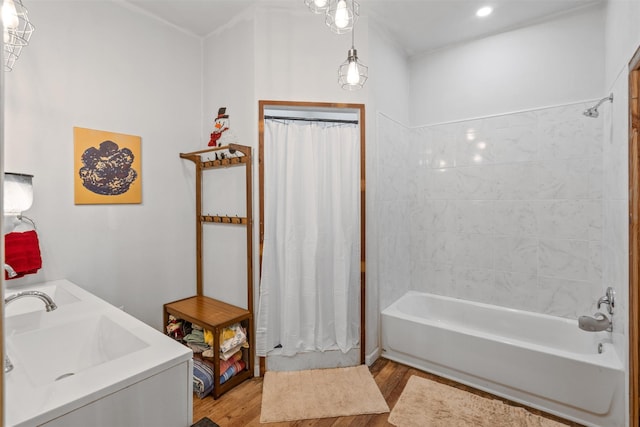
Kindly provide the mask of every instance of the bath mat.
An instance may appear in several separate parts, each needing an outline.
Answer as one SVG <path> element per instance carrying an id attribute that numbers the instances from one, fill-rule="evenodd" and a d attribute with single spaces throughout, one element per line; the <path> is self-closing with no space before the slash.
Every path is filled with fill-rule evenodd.
<path id="1" fill-rule="evenodd" d="M 485 398 L 465 391 L 416 376 L 411 376 L 390 415 L 388 422 L 397 427 L 510 427 L 514 426 L 525 427 L 566 427 L 566 425 L 531 413 L 523 408 L 510 406 L 498 400 Z"/>
<path id="2" fill-rule="evenodd" d="M 376 414 L 389 412 L 389 408 L 366 364 L 355 367 L 278 372 L 274 371 L 267 371 L 264 378 L 260 422 L 265 423 L 368 414 Z"/>

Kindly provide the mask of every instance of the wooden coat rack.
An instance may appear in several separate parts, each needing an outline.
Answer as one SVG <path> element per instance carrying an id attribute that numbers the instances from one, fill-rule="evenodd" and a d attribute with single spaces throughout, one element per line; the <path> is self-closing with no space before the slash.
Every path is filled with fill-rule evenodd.
<path id="1" fill-rule="evenodd" d="M 252 229 L 252 147 L 235 144 L 186 153 L 180 153 L 180 157 L 195 162 L 196 207 L 195 211 L 196 237 L 196 296 L 176 301 L 164 305 L 164 321 L 166 326 L 170 315 L 201 326 L 213 332 L 213 343 L 214 357 L 210 359 L 214 366 L 214 389 L 212 393 L 216 399 L 224 393 L 247 379 L 253 377 L 255 354 L 255 344 L 253 314 L 253 262 Z M 217 223 L 244 226 L 246 231 L 247 309 L 245 309 L 205 296 L 203 292 L 203 226 L 208 223 Z M 202 213 L 202 172 L 207 170 L 232 167 L 245 165 L 246 216 L 222 216 Z M 247 331 L 248 349 L 243 350 L 243 358 L 247 368 L 221 384 L 220 361 L 218 355 L 221 343 L 219 336 L 222 329 L 240 322 Z M 215 160 L 203 159 L 203 155 L 210 154 L 217 151 L 226 151 L 233 156 Z"/>

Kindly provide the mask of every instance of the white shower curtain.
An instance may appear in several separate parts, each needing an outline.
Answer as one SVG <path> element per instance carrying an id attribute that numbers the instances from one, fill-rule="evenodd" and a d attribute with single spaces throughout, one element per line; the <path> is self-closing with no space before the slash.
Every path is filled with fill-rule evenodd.
<path id="1" fill-rule="evenodd" d="M 281 345 L 283 355 L 291 356 L 299 352 L 332 350 L 338 349 L 345 353 L 359 343 L 360 225 L 360 175 L 359 134 L 358 125 L 311 122 L 265 120 L 264 139 L 264 243 L 256 340 L 257 354 L 262 357 L 277 346 Z"/>

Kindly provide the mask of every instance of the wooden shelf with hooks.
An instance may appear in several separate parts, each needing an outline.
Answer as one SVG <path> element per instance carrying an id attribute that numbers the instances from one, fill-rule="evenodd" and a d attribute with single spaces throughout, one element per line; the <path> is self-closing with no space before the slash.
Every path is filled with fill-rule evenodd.
<path id="1" fill-rule="evenodd" d="M 168 322 L 169 315 L 198 325 L 213 332 L 213 353 L 215 357 L 210 359 L 214 366 L 214 389 L 212 394 L 215 399 L 248 378 L 253 377 L 255 354 L 255 343 L 253 313 L 253 298 L 252 193 L 252 148 L 234 143 L 227 146 L 218 147 L 187 153 L 180 153 L 180 157 L 195 163 L 196 209 L 196 296 L 164 304 L 163 311 L 165 326 Z M 215 223 L 246 226 L 247 307 L 241 308 L 203 295 L 203 225 L 207 223 Z M 212 215 L 202 213 L 202 171 L 231 166 L 245 166 L 246 216 Z M 224 384 L 220 384 L 221 372 L 218 356 L 220 348 L 219 335 L 223 329 L 236 323 L 240 323 L 246 331 L 249 348 L 241 351 L 246 368 L 229 379 Z M 218 158 L 217 151 L 224 152 L 224 158 Z M 210 158 L 213 153 L 214 159 Z"/>
<path id="2" fill-rule="evenodd" d="M 247 158 L 243 156 L 244 157 L 234 157 L 222 159 L 206 161 L 202 163 L 202 169 L 208 169 L 221 167 L 225 167 L 242 164 L 247 162 Z"/>
<path id="3" fill-rule="evenodd" d="M 200 220 L 203 222 L 209 222 L 229 224 L 234 224 L 245 225 L 248 223 L 248 219 L 245 217 L 241 217 L 221 216 L 203 215 Z"/>
<path id="4" fill-rule="evenodd" d="M 231 145 L 218 147 L 187 153 L 180 153 L 180 157 L 186 159 L 194 161 L 199 169 L 203 170 L 207 169 L 222 168 L 226 167 L 246 164 L 250 164 L 251 154 L 251 147 L 242 146 L 237 144 L 229 144 Z M 217 158 L 217 151 L 226 151 L 227 153 L 224 158 Z M 213 153 L 216 157 L 215 159 L 203 159 L 202 156 Z"/>

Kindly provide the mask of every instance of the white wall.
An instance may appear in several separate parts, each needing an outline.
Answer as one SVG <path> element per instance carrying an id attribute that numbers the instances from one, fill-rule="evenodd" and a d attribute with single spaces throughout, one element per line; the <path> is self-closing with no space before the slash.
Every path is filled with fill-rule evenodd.
<path id="1" fill-rule="evenodd" d="M 416 126 L 485 116 L 562 104 L 602 97 L 603 91 L 603 21 L 602 6 L 586 8 L 583 12 L 560 17 L 550 21 L 500 34 L 414 58 L 411 65 L 411 124 Z"/>
<path id="2" fill-rule="evenodd" d="M 258 8 L 256 12 L 255 65 L 255 91 L 256 100 L 276 100 L 322 102 L 364 103 L 368 100 L 369 88 L 368 83 L 362 90 L 351 92 L 341 89 L 337 83 L 339 65 L 345 61 L 351 44 L 350 34 L 336 35 L 327 28 L 322 16 L 312 14 L 304 6 L 297 9 Z M 355 43 L 360 59 L 368 65 L 370 57 L 367 20 L 365 16 L 356 23 Z"/>
<path id="3" fill-rule="evenodd" d="M 29 3 L 29 14 L 36 27 L 30 45 L 24 49 L 12 72 L 6 74 L 6 116 L 4 164 L 7 170 L 34 174 L 35 205 L 26 213 L 37 223 L 44 267 L 35 275 L 9 282 L 10 286 L 61 278 L 67 278 L 157 328 L 161 328 L 162 304 L 195 293 L 195 277 L 193 217 L 193 188 L 189 172 L 177 154 L 192 147 L 199 138 L 201 82 L 200 43 L 194 38 L 113 2 L 35 1 Z M 83 127 L 142 136 L 142 203 L 133 205 L 75 205 L 73 190 L 73 126 Z"/>
<path id="4" fill-rule="evenodd" d="M 410 82 L 410 58 L 406 56 L 404 49 L 389 35 L 380 23 L 372 20 L 369 27 L 369 36 L 371 57 L 370 68 L 370 88 L 372 95 L 369 100 L 369 105 L 378 113 L 383 113 L 396 118 L 403 123 L 408 123 L 410 107 L 409 101 L 412 88 Z"/>
<path id="5" fill-rule="evenodd" d="M 637 48 L 640 40 L 640 27 L 637 22 L 640 16 L 640 2 L 633 0 L 607 0 L 606 15 L 605 14 L 606 26 L 605 40 L 606 48 L 605 64 L 606 74 L 605 87 L 609 90 L 612 86 L 614 81 L 623 76 L 619 75 L 624 67 L 627 65 Z"/>
<path id="6" fill-rule="evenodd" d="M 255 89 L 254 26 L 253 11 L 233 20 L 214 34 L 203 40 L 203 126 L 200 149 L 206 148 L 218 109 L 224 106 L 229 117 L 230 132 L 236 137 L 236 143 L 253 147 L 254 166 L 258 165 L 257 135 L 257 108 L 253 102 Z M 246 242 L 246 228 L 241 226 L 206 224 L 203 228 L 203 279 L 205 295 L 242 307 L 247 307 Z M 203 175 L 203 211 L 212 214 L 246 216 L 245 189 L 245 167 L 205 171 Z M 254 168 L 254 195 L 257 194 L 257 168 Z M 254 243 L 259 222 L 254 221 Z M 258 199 L 254 197 L 254 212 L 258 211 Z M 254 257 L 257 261 L 257 244 L 254 244 Z"/>

